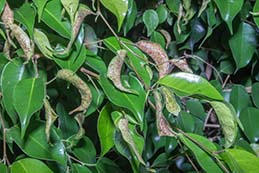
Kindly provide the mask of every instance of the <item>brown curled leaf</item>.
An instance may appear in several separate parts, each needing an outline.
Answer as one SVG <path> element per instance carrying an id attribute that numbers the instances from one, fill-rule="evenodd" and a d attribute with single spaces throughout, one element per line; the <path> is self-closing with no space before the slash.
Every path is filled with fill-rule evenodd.
<path id="1" fill-rule="evenodd" d="M 156 64 L 158 69 L 159 74 L 159 78 L 161 78 L 170 73 L 170 66 L 169 59 L 166 52 L 164 50 L 160 45 L 160 44 L 155 43 L 150 41 L 141 40 L 136 43 L 136 46 L 151 57 Z"/>
<path id="2" fill-rule="evenodd" d="M 145 163 L 140 153 L 139 152 L 131 134 L 129 130 L 129 126 L 128 121 L 126 118 L 121 118 L 118 122 L 118 124 L 117 124 L 120 131 L 124 140 L 125 141 L 127 142 L 134 153 L 139 161 L 144 165 L 145 165 Z"/>
<path id="3" fill-rule="evenodd" d="M 193 73 L 192 69 L 190 68 L 186 60 L 187 59 L 173 59 L 172 58 L 171 63 L 184 72 Z"/>
<path id="4" fill-rule="evenodd" d="M 75 112 L 79 112 L 81 111 L 86 112 L 92 100 L 92 94 L 90 89 L 87 84 L 72 71 L 68 69 L 60 69 L 57 74 L 57 78 L 65 80 L 69 82 L 73 85 L 78 89 L 81 96 L 81 102 L 80 106 L 79 106 L 73 110 L 69 112 L 69 114 L 73 114 Z"/>
<path id="5" fill-rule="evenodd" d="M 169 112 L 177 116 L 178 116 L 178 115 L 181 110 L 180 106 L 179 105 L 176 101 L 175 96 L 172 90 L 171 90 L 166 87 L 162 87 L 162 92 L 164 96 L 166 105 L 166 108 L 168 111 Z"/>
<path id="6" fill-rule="evenodd" d="M 50 133 L 52 124 L 54 123 L 58 116 L 57 115 L 53 109 L 52 108 L 48 100 L 46 98 L 44 101 L 44 105 L 45 113 L 46 123 L 45 132 L 48 143 L 50 139 Z"/>
<path id="7" fill-rule="evenodd" d="M 85 118 L 84 114 L 82 113 L 78 113 L 75 117 L 75 119 L 77 122 L 79 126 L 79 130 L 75 136 L 75 139 L 78 140 L 79 140 L 84 136 L 85 132 L 83 125 Z"/>
<path id="8" fill-rule="evenodd" d="M 10 30 L 11 28 L 12 33 L 18 42 L 22 49 L 27 60 L 31 59 L 31 58 L 34 54 L 34 46 L 26 32 L 24 32 L 22 28 L 15 24 L 11 24 L 13 25 L 10 25 Z"/>
<path id="9" fill-rule="evenodd" d="M 3 22 L 6 28 L 10 28 L 10 27 L 14 22 L 14 16 L 13 12 L 10 8 L 7 2 L 5 3 L 5 7 L 2 14 L 1 19 Z"/>
<path id="10" fill-rule="evenodd" d="M 137 94 L 137 92 L 131 89 L 126 88 L 122 85 L 121 78 L 121 72 L 123 64 L 124 64 L 125 58 L 127 55 L 127 51 L 125 50 L 118 50 L 117 53 L 117 55 L 113 58 L 109 64 L 107 73 L 107 77 L 111 80 L 116 88 L 120 90 L 128 93 Z"/>
<path id="11" fill-rule="evenodd" d="M 159 32 L 163 35 L 166 40 L 166 49 L 167 49 L 171 41 L 171 37 L 168 31 L 167 31 L 163 29 L 159 30 Z"/>
<path id="12" fill-rule="evenodd" d="M 161 95 L 157 92 L 159 91 L 154 91 L 153 94 L 154 92 L 154 97 L 156 104 L 156 124 L 158 132 L 158 135 L 161 136 L 168 136 L 175 137 L 175 133 L 176 134 L 171 128 L 168 122 L 165 118 L 163 114 L 163 110 L 162 101 Z"/>

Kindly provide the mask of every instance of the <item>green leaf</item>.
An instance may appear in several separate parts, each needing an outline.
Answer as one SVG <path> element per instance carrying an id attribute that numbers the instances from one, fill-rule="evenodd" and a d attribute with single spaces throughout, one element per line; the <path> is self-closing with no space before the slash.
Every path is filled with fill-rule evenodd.
<path id="1" fill-rule="evenodd" d="M 221 154 L 225 161 L 233 172 L 238 173 L 254 173 L 258 172 L 259 168 L 259 158 L 254 155 L 246 151 L 238 149 L 228 149 L 222 154 Z"/>
<path id="2" fill-rule="evenodd" d="M 15 162 L 10 166 L 11 173 L 34 173 L 37 169 L 37 173 L 53 173 L 53 171 L 48 168 L 46 164 L 39 160 L 28 158 L 24 158 L 26 159 L 22 159 Z"/>
<path id="3" fill-rule="evenodd" d="M 123 28 L 124 32 L 124 36 L 126 36 L 126 35 L 134 25 L 137 15 L 137 6 L 135 0 L 129 0 L 128 10 L 126 18 L 125 17 L 125 22 Z"/>
<path id="4" fill-rule="evenodd" d="M 200 76 L 193 74 L 182 72 L 177 72 L 179 73 L 174 73 L 166 76 L 160 79 L 158 82 L 160 84 L 171 88 L 174 89 L 175 93 L 179 95 L 189 96 L 192 95 L 197 95 L 211 99 L 219 100 L 223 100 L 223 98 L 219 92 L 205 79 Z"/>
<path id="5" fill-rule="evenodd" d="M 184 111 L 181 111 L 179 116 L 178 116 L 176 120 L 178 125 L 182 131 L 183 130 L 185 132 L 193 132 L 195 128 L 195 123 L 193 118 L 192 115 Z"/>
<path id="6" fill-rule="evenodd" d="M 22 139 L 20 129 L 17 125 L 11 128 L 7 131 L 7 136 L 9 139 L 14 141 L 22 150 L 25 153 L 29 156 L 34 158 L 46 160 L 55 161 L 63 165 L 65 165 L 67 160 L 67 156 L 65 152 L 65 147 L 57 134 L 56 129 L 52 128 L 51 135 L 51 143 L 53 144 L 48 143 L 46 139 L 45 128 L 45 124 L 41 122 L 37 121 L 33 121 L 35 122 L 28 128 L 28 135 L 26 135 L 26 138 Z"/>
<path id="7" fill-rule="evenodd" d="M 44 33 L 45 32 L 40 31 L 40 30 L 35 28 L 34 31 L 34 41 L 37 46 L 43 55 L 47 57 L 48 58 L 52 59 L 53 55 L 53 51 L 54 51 L 51 46 L 48 38 Z"/>
<path id="8" fill-rule="evenodd" d="M 144 108 L 146 100 L 146 94 L 142 86 L 138 80 L 132 75 L 129 76 L 129 83 L 130 85 L 133 89 L 138 91 L 139 95 L 130 94 L 128 93 L 122 92 L 114 87 L 114 86 L 108 78 L 104 75 L 100 75 L 100 79 L 99 82 L 109 100 L 114 104 L 118 106 L 120 106 L 129 110 L 134 114 L 134 118 L 138 121 L 138 123 L 142 124 L 144 115 Z"/>
<path id="9" fill-rule="evenodd" d="M 165 6 L 165 5 L 161 4 L 162 5 L 158 5 L 160 6 L 156 9 L 157 15 L 158 13 L 159 23 L 164 23 L 166 20 L 168 16 L 168 12 Z"/>
<path id="10" fill-rule="evenodd" d="M 31 78 L 29 79 L 24 79 L 18 82 L 16 86 L 15 87 L 13 97 L 15 110 L 16 110 L 20 119 L 21 127 L 21 132 L 22 138 L 24 137 L 26 129 L 29 123 L 31 116 L 43 106 L 43 99 L 44 101 L 46 91 L 45 90 L 45 85 L 42 78 Z"/>
<path id="11" fill-rule="evenodd" d="M 8 169 L 6 165 L 2 163 L 0 163 L 0 172 L 3 173 L 8 173 Z"/>
<path id="12" fill-rule="evenodd" d="M 251 60 L 256 48 L 257 42 L 255 29 L 250 25 L 246 23 L 240 23 L 240 24 L 237 31 L 231 38 L 229 41 L 229 45 L 234 58 L 236 64 L 237 70 L 241 68 L 246 66 Z"/>
<path id="13" fill-rule="evenodd" d="M 253 7 L 253 11 L 254 13 L 258 13 L 259 11 L 259 0 L 256 0 L 256 1 Z M 254 15 L 253 17 L 254 21 L 257 26 L 258 28 L 259 26 L 259 16 L 258 15 Z"/>
<path id="14" fill-rule="evenodd" d="M 251 105 L 250 97 L 246 91 L 244 86 L 240 85 L 234 85 L 234 86 L 231 91 L 230 98 L 230 102 L 233 106 L 235 109 L 238 116 L 239 116 L 239 115 L 242 110 L 250 105 Z"/>
<path id="15" fill-rule="evenodd" d="M 217 151 L 217 148 L 213 142 L 212 142 L 208 139 L 203 136 L 198 135 L 193 133 L 188 133 L 186 134 L 196 142 L 200 144 L 207 150 L 212 151 L 210 152 Z"/>
<path id="16" fill-rule="evenodd" d="M 78 146 L 73 147 L 72 151 L 75 156 L 81 161 L 85 163 L 94 164 L 96 161 L 96 152 L 95 147 L 91 140 L 88 137 L 84 136 L 77 145 Z"/>
<path id="17" fill-rule="evenodd" d="M 231 33 L 232 35 L 233 31 L 232 26 L 232 22 L 235 17 L 241 9 L 243 5 L 244 1 L 245 0 L 224 0 L 226 1 L 218 0 L 214 0 L 214 1 L 219 9 L 221 16 L 225 22 L 226 22 Z"/>
<path id="18" fill-rule="evenodd" d="M 127 51 L 128 60 L 130 60 L 125 62 L 127 63 L 129 68 L 133 68 L 130 66 L 134 66 L 134 71 L 138 73 L 138 76 L 140 76 L 142 81 L 148 86 L 150 85 L 150 82 L 151 78 L 149 73 L 147 69 L 142 67 L 145 67 L 147 59 L 147 58 L 144 53 L 137 48 L 137 47 L 130 45 L 131 41 L 124 38 L 120 38 L 126 43 L 130 43 L 125 45 L 132 51 L 130 51 L 125 47 L 123 45 L 123 49 L 127 50 L 128 52 Z M 112 51 L 116 54 L 117 51 L 121 49 L 121 47 L 118 41 L 115 37 L 109 37 L 104 40 L 104 44 Z M 133 52 L 135 53 L 132 53 Z"/>
<path id="19" fill-rule="evenodd" d="M 62 36 L 66 38 L 70 39 L 70 35 L 71 35 L 70 31 L 70 27 L 72 26 L 67 26 L 67 23 L 62 22 L 62 18 L 61 13 L 62 7 L 60 1 L 61 0 L 50 0 L 46 5 L 46 6 L 43 11 L 42 16 L 42 20 L 51 28 Z"/>
<path id="20" fill-rule="evenodd" d="M 1 89 L 3 97 L 2 99 L 3 99 L 4 106 L 13 123 L 16 123 L 17 117 L 17 115 L 13 104 L 15 99 L 13 97 L 14 90 L 17 83 L 21 80 L 29 76 L 27 70 L 25 66 L 20 58 L 16 58 L 12 61 L 11 61 L 4 66 L 1 77 Z"/>
<path id="21" fill-rule="evenodd" d="M 72 164 L 72 173 L 92 173 L 92 171 L 88 168 L 85 166 L 78 164 Z"/>
<path id="22" fill-rule="evenodd" d="M 92 100 L 89 106 L 85 115 L 88 116 L 95 112 L 103 102 L 104 98 L 104 94 L 102 90 L 100 88 L 96 88 L 96 86 L 92 85 L 94 84 L 88 83 L 88 85 L 91 91 L 92 95 Z"/>
<path id="23" fill-rule="evenodd" d="M 66 11 L 69 15 L 71 23 L 74 23 L 75 15 L 75 14 L 77 11 L 79 4 L 79 0 L 61 0 L 61 2 Z"/>
<path id="24" fill-rule="evenodd" d="M 4 8 L 6 1 L 7 0 L 0 0 L 0 14 L 1 14 Z"/>
<path id="25" fill-rule="evenodd" d="M 194 143 L 187 138 L 181 134 L 180 133 L 179 138 L 191 151 L 192 151 L 194 155 L 197 160 L 197 161 L 204 171 L 205 171 L 209 173 L 223 173 L 223 172 L 220 168 L 215 162 L 207 153 Z"/>
<path id="26" fill-rule="evenodd" d="M 258 125 L 259 121 L 259 109 L 254 108 L 252 107 L 248 107 L 241 112 L 240 116 L 240 120 L 244 128 L 244 132 L 245 134 L 248 138 L 251 143 L 254 143 L 258 141 L 259 135 Z"/>
<path id="27" fill-rule="evenodd" d="M 174 14 L 178 14 L 179 10 L 179 7 L 181 3 L 181 0 L 166 0 L 166 3 L 168 7 Z"/>
<path id="28" fill-rule="evenodd" d="M 111 116 L 112 109 L 110 104 L 106 104 L 101 111 L 98 118 L 98 123 L 97 127 L 99 139 L 100 139 L 101 151 L 101 156 L 104 156 L 114 145 L 113 136 L 115 131 L 115 127 L 112 121 Z"/>
<path id="29" fill-rule="evenodd" d="M 121 170 L 117 164 L 116 164 L 111 160 L 107 158 L 103 157 L 104 158 L 101 158 L 98 162 L 96 167 L 98 172 L 99 173 L 109 173 L 113 172 L 116 173 L 114 172 L 118 173 L 122 173 L 125 172 Z"/>
<path id="30" fill-rule="evenodd" d="M 147 29 L 147 36 L 149 36 L 154 32 L 157 27 L 159 23 L 159 17 L 156 11 L 151 9 L 150 10 L 146 10 L 143 15 L 143 21 Z"/>
<path id="31" fill-rule="evenodd" d="M 49 0 L 33 0 L 33 1 L 37 8 L 38 16 L 38 22 L 40 22 L 44 8 L 45 8 L 46 4 Z"/>
<path id="32" fill-rule="evenodd" d="M 237 128 L 236 114 L 230 104 L 229 104 L 222 102 L 213 101 L 209 103 L 211 104 L 211 105 L 215 111 L 220 124 L 224 134 L 225 140 L 225 147 L 228 148 L 234 143 L 237 135 L 238 127 Z"/>
<path id="33" fill-rule="evenodd" d="M 255 83 L 252 85 L 252 94 L 251 94 L 253 102 L 256 106 L 258 109 L 259 107 L 259 99 L 258 95 L 259 91 L 259 82 Z"/>
<path id="34" fill-rule="evenodd" d="M 33 33 L 34 25 L 36 14 L 35 9 L 31 6 L 32 5 L 28 3 L 24 3 L 20 8 L 14 11 L 14 16 L 16 20 L 25 26 L 30 36 L 30 38 L 33 38 Z"/>
<path id="35" fill-rule="evenodd" d="M 100 0 L 100 1 L 105 7 L 106 8 L 110 11 L 116 16 L 118 24 L 118 31 L 120 31 L 122 25 L 125 17 L 128 10 L 128 0 Z"/>

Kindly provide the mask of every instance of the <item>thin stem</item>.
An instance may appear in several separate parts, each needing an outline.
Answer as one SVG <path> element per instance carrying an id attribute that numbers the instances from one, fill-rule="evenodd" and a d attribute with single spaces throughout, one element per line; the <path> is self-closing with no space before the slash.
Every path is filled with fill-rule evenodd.
<path id="1" fill-rule="evenodd" d="M 99 75 L 91 71 L 86 69 L 87 68 L 82 67 L 81 66 L 80 71 L 86 75 L 89 75 L 97 79 L 101 78 L 100 77 Z"/>
<path id="2" fill-rule="evenodd" d="M 0 121 L 3 131 L 3 155 L 4 165 L 6 163 L 9 167 L 10 163 L 7 155 L 6 140 L 6 130 L 4 121 L 1 112 L 0 115 Z"/>

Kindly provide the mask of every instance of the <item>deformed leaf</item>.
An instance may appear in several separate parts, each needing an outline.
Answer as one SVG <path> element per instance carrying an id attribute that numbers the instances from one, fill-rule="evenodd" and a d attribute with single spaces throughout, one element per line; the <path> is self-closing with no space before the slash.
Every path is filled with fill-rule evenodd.
<path id="1" fill-rule="evenodd" d="M 3 22 L 4 23 L 6 28 L 9 28 L 14 22 L 14 16 L 13 12 L 10 8 L 7 2 L 5 4 L 4 10 L 1 16 L 1 18 Z"/>
<path id="2" fill-rule="evenodd" d="M 168 74 L 170 71 L 170 66 L 169 59 L 167 54 L 160 45 L 161 44 L 154 43 L 149 41 L 141 40 L 136 43 L 136 46 L 144 52 L 149 55 L 156 64 L 159 72 L 159 78 L 161 78 Z"/>
<path id="3" fill-rule="evenodd" d="M 69 114 L 73 114 L 75 112 L 79 112 L 81 111 L 86 112 L 92 100 L 92 96 L 91 91 L 87 84 L 79 77 L 72 71 L 67 69 L 60 69 L 57 74 L 57 78 L 59 78 L 65 80 L 69 82 L 76 87 L 79 91 L 81 95 L 81 102 L 80 106 L 79 106 L 73 110 L 69 112 Z"/>
<path id="4" fill-rule="evenodd" d="M 53 53 L 54 50 L 53 50 L 51 46 L 48 38 L 43 32 L 38 29 L 35 28 L 34 31 L 34 41 L 37 46 L 40 50 L 42 54 L 48 58 L 52 59 Z"/>
<path id="5" fill-rule="evenodd" d="M 118 23 L 118 31 L 119 31 L 122 25 L 128 9 L 128 0 L 100 0 L 101 3 L 110 11 L 116 16 Z"/>
<path id="6" fill-rule="evenodd" d="M 209 103 L 211 104 L 217 115 L 217 117 L 222 128 L 225 138 L 225 148 L 230 148 L 228 147 L 232 146 L 235 141 L 237 134 L 238 128 L 237 126 L 236 115 L 232 106 L 229 104 L 224 103 L 224 102 L 213 101 Z"/>
<path id="7" fill-rule="evenodd" d="M 174 94 L 175 93 L 166 87 L 162 87 L 162 92 L 164 96 L 166 105 L 166 109 L 171 113 L 177 116 L 178 116 L 178 115 L 181 110 L 181 109 L 175 98 Z"/>
<path id="8" fill-rule="evenodd" d="M 107 77 L 111 80 L 116 88 L 120 90 L 128 93 L 137 94 L 134 90 L 124 87 L 121 81 L 121 72 L 125 59 L 125 58 L 127 55 L 127 51 L 125 50 L 119 50 L 118 52 L 117 50 L 117 55 L 113 58 L 109 64 L 107 73 Z"/>
<path id="9" fill-rule="evenodd" d="M 187 59 L 173 59 L 172 58 L 171 63 L 184 72 L 191 73 L 193 73 L 192 69 L 190 68 L 186 60 Z"/>
<path id="10" fill-rule="evenodd" d="M 50 139 L 51 127 L 53 123 L 54 123 L 57 118 L 57 114 L 55 112 L 52 108 L 48 100 L 46 99 L 44 99 L 45 116 L 46 120 L 46 125 L 45 132 L 48 143 Z"/>

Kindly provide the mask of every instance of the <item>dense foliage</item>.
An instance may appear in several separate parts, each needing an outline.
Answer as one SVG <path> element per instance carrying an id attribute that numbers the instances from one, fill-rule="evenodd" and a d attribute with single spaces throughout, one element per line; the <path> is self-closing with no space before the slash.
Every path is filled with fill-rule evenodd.
<path id="1" fill-rule="evenodd" d="M 68 0 L 0 0 L 1 25 L 0 32 L 0 71 L 1 75 L 0 136 L 0 173 L 115 173 L 125 172 L 144 173 L 149 172 L 168 173 L 173 172 L 244 173 L 256 173 L 259 169 L 259 81 L 259 68 L 257 43 L 259 28 L 259 0 L 94 0 L 90 1 Z"/>

